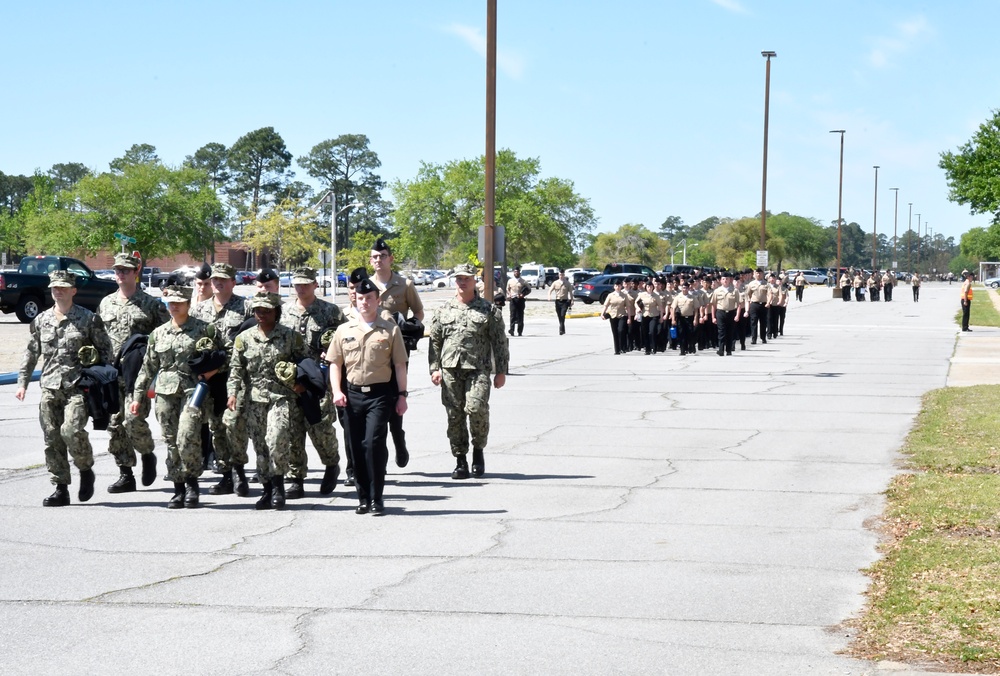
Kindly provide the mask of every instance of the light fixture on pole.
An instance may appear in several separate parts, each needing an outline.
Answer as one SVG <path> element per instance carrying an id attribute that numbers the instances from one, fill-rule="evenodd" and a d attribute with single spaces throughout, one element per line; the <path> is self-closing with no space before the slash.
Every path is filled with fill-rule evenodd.
<path id="1" fill-rule="evenodd" d="M 761 251 L 765 250 L 766 228 L 766 198 L 767 176 L 768 134 L 769 110 L 769 94 L 770 72 L 770 64 L 771 58 L 776 58 L 776 52 L 772 51 L 762 51 L 761 54 L 766 60 L 765 98 L 764 111 L 763 161 L 762 180 L 762 194 L 761 223 L 759 247 Z"/>
<path id="2" fill-rule="evenodd" d="M 831 130 L 830 133 L 840 133 L 840 166 L 838 198 L 837 240 L 837 265 L 835 279 L 835 288 L 839 288 L 841 273 L 841 262 L 842 208 L 843 174 L 844 138 L 845 130 Z"/>
<path id="3" fill-rule="evenodd" d="M 895 192 L 894 223 L 893 252 L 892 267 L 894 271 L 898 266 L 896 249 L 897 243 L 898 206 L 898 195 L 899 187 L 894 188 L 890 188 L 890 190 Z"/>
<path id="4" fill-rule="evenodd" d="M 873 229 L 873 236 L 872 245 L 873 249 L 872 254 L 872 268 L 873 274 L 877 267 L 877 203 L 878 175 L 879 165 L 874 165 L 873 167 L 875 171 L 874 198 Z"/>

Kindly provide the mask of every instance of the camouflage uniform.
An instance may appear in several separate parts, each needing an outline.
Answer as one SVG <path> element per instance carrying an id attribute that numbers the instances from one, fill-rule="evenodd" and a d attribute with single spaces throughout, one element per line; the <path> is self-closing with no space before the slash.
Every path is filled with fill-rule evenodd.
<path id="1" fill-rule="evenodd" d="M 102 364 L 112 364 L 112 345 L 100 316 L 74 304 L 62 319 L 57 318 L 55 308 L 51 308 L 38 315 L 30 324 L 30 338 L 19 371 L 18 386 L 26 389 L 40 355 L 44 360 L 40 381 L 42 393 L 39 409 L 39 416 L 44 438 L 46 466 L 51 475 L 51 483 L 68 485 L 72 482 L 67 452 L 82 473 L 93 467 L 93 451 L 86 428 L 88 413 L 83 392 L 76 386 L 83 370 L 77 354 L 82 346 L 92 345 L 98 352 Z"/>
<path id="2" fill-rule="evenodd" d="M 168 323 L 156 328 L 149 337 L 147 352 L 132 394 L 135 399 L 145 398 L 146 391 L 155 378 L 156 412 L 167 446 L 167 478 L 176 484 L 199 478 L 203 470 L 201 442 L 201 425 L 206 412 L 212 410 L 213 403 L 210 396 L 206 397 L 201 406 L 197 408 L 186 405 L 198 382 L 197 377 L 188 365 L 188 359 L 202 349 L 222 349 L 222 344 L 213 325 L 191 316 L 180 328 Z"/>
<path id="3" fill-rule="evenodd" d="M 237 335 L 233 345 L 227 389 L 230 397 L 244 397 L 247 405 L 242 417 L 246 418 L 249 437 L 253 440 L 257 461 L 257 471 L 262 482 L 268 482 L 272 476 L 282 476 L 287 473 L 292 452 L 291 427 L 293 419 L 302 415 L 292 388 L 280 380 L 274 368 L 280 362 L 296 363 L 307 356 L 301 337 L 290 328 L 278 324 L 268 337 L 256 326 Z"/>
<path id="4" fill-rule="evenodd" d="M 212 409 L 206 409 L 206 414 L 211 432 L 218 468 L 225 474 L 235 465 L 244 466 L 247 461 L 247 423 L 243 408 L 243 395 L 240 395 L 236 412 L 227 410 L 223 413 L 216 415 Z M 190 314 L 215 326 L 217 337 L 228 354 L 232 354 L 234 334 L 241 324 L 246 320 L 248 313 L 246 299 L 234 294 L 221 309 L 217 311 L 214 298 L 203 301 L 194 306 Z"/>
<path id="5" fill-rule="evenodd" d="M 289 476 L 301 479 L 307 475 L 307 461 L 305 447 L 305 438 L 307 433 L 324 466 L 339 465 L 340 458 L 338 442 L 333 423 L 337 415 L 332 402 L 332 396 L 329 390 L 321 403 L 322 419 L 314 425 L 309 425 L 300 415 L 292 428 L 292 456 L 290 460 Z M 339 306 L 317 298 L 308 308 L 303 309 L 294 299 L 284 304 L 281 313 L 280 324 L 293 330 L 301 336 L 308 356 L 319 361 L 324 355 L 325 350 L 321 342 L 323 334 L 334 329 L 347 321 Z"/>
<path id="6" fill-rule="evenodd" d="M 506 374 L 509 360 L 508 345 L 501 312 L 490 303 L 477 296 L 467 305 L 453 297 L 434 314 L 430 324 L 429 359 L 430 372 L 442 371 L 442 402 L 446 408 L 448 424 L 447 433 L 453 456 L 465 456 L 468 451 L 470 433 L 474 449 L 484 450 L 488 439 L 489 421 L 490 373 Z"/>
<path id="7" fill-rule="evenodd" d="M 170 320 L 164 303 L 139 289 L 127 300 L 117 293 L 106 296 L 101 302 L 98 310 L 112 343 L 113 354 L 118 355 L 124 343 L 134 334 L 149 335 L 155 328 Z M 139 402 L 139 412 L 134 417 L 129 410 L 131 392 L 126 392 L 124 380 L 120 377 L 119 384 L 121 408 L 110 420 L 108 425 L 109 445 L 108 449 L 119 467 L 134 467 L 136 463 L 135 451 L 144 455 L 154 451 L 154 442 L 147 420 L 151 406 L 150 401 L 145 392 L 134 400 Z"/>

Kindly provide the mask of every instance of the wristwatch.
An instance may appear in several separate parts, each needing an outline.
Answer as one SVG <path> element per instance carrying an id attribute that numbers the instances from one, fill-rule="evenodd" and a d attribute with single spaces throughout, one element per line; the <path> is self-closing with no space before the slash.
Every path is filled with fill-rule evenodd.
<path id="1" fill-rule="evenodd" d="M 399 396 L 406 397 L 408 397 L 408 391 L 404 390 L 398 392 Z"/>

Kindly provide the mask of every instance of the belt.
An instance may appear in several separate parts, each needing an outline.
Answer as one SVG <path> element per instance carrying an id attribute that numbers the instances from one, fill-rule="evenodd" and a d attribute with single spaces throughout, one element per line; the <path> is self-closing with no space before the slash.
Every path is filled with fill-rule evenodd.
<path id="1" fill-rule="evenodd" d="M 348 382 L 347 389 L 350 391 L 365 393 L 370 393 L 381 394 L 390 391 L 392 387 L 392 382 L 385 382 L 368 385 L 355 385 Z"/>

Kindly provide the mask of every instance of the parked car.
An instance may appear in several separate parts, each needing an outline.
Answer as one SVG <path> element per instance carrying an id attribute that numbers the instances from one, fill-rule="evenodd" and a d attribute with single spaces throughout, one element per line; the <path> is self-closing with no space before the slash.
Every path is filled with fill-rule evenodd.
<path id="1" fill-rule="evenodd" d="M 545 285 L 550 285 L 558 279 L 560 269 L 557 267 L 544 267 L 545 275 Z"/>
<path id="2" fill-rule="evenodd" d="M 585 304 L 590 304 L 595 302 L 603 304 L 608 294 L 614 290 L 614 284 L 615 280 L 627 281 L 633 279 L 644 282 L 646 275 L 630 273 L 618 273 L 620 274 L 598 275 L 586 280 L 574 286 L 574 298 L 580 300 Z"/>
<path id="3" fill-rule="evenodd" d="M 572 286 L 583 282 L 596 276 L 596 272 L 586 271 L 578 271 L 567 275 L 567 280 L 569 280 Z"/>
<path id="4" fill-rule="evenodd" d="M 648 266 L 642 264 L 620 263 L 613 262 L 606 265 L 602 274 L 614 274 L 625 273 L 640 274 L 646 277 L 655 276 L 656 274 L 654 270 Z"/>
<path id="5" fill-rule="evenodd" d="M 823 285 L 827 284 L 828 279 L 826 275 L 819 273 L 812 269 L 801 270 L 805 278 L 806 284 L 814 284 Z M 787 278 L 789 284 L 794 284 L 795 279 L 799 273 L 799 269 L 791 269 L 785 271 Z"/>
<path id="6" fill-rule="evenodd" d="M 235 278 L 236 283 L 246 285 L 253 284 L 256 282 L 257 276 L 256 272 L 248 271 L 237 271 Z"/>
<path id="7" fill-rule="evenodd" d="M 662 272 L 665 274 L 691 274 L 696 268 L 696 266 L 682 264 L 678 265 L 667 264 L 663 266 Z"/>
<path id="8" fill-rule="evenodd" d="M 989 278 L 984 280 L 983 283 L 986 287 L 995 289 L 1000 288 L 1000 277 Z"/>
<path id="9" fill-rule="evenodd" d="M 115 280 L 115 274 L 113 269 L 103 269 L 99 270 L 94 270 L 94 276 L 99 279 L 110 280 Z"/>
<path id="10" fill-rule="evenodd" d="M 292 272 L 281 272 L 279 275 L 279 287 L 292 287 Z"/>
<path id="11" fill-rule="evenodd" d="M 331 288 L 331 278 L 326 274 L 319 274 L 317 277 L 317 282 L 320 288 Z M 337 283 L 338 287 L 345 288 L 347 287 L 348 275 L 343 271 L 338 271 L 337 276 Z"/>
<path id="12" fill-rule="evenodd" d="M 75 303 L 95 312 L 104 296 L 117 291 L 118 287 L 114 281 L 99 279 L 83 262 L 71 257 L 38 255 L 23 257 L 16 272 L 0 272 L 0 310 L 4 313 L 14 312 L 21 323 L 29 323 L 41 312 L 53 305 L 48 274 L 56 270 L 68 270 L 77 276 Z"/>
<path id="13" fill-rule="evenodd" d="M 405 277 L 413 281 L 414 285 L 425 285 L 429 283 L 429 280 L 426 274 L 420 270 L 404 270 L 401 274 Z"/>
<path id="14" fill-rule="evenodd" d="M 545 267 L 540 265 L 530 263 L 521 265 L 521 277 L 532 287 L 536 289 L 544 288 L 546 284 L 545 277 Z M 512 272 L 508 274 L 512 277 Z"/>
<path id="15" fill-rule="evenodd" d="M 428 284 L 433 284 L 439 279 L 448 275 L 444 272 L 438 270 L 428 269 L 421 271 L 428 277 Z"/>

